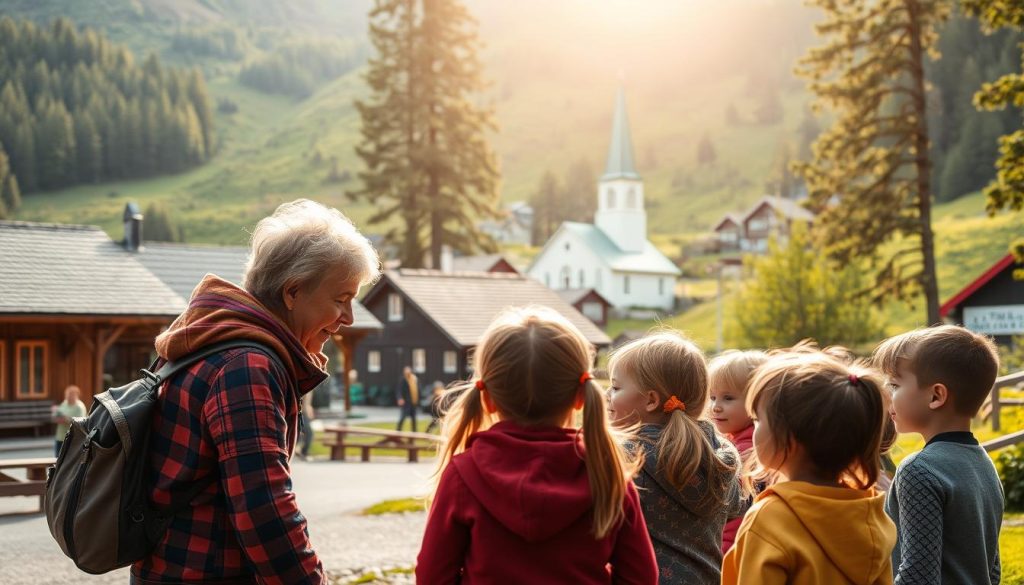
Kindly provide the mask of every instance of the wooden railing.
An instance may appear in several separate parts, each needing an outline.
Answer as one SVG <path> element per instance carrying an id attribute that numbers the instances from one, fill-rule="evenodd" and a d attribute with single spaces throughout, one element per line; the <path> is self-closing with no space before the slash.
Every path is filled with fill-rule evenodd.
<path id="1" fill-rule="evenodd" d="M 1000 398 L 1000 389 L 1008 387 L 1013 387 L 1024 383 L 1024 370 L 998 377 L 994 384 L 990 395 L 986 400 L 982 407 L 980 414 L 983 419 L 990 417 L 993 431 L 999 431 L 1001 427 L 1001 421 L 1000 412 L 1002 406 L 1017 405 L 1024 405 L 1024 400 L 1018 399 Z"/>

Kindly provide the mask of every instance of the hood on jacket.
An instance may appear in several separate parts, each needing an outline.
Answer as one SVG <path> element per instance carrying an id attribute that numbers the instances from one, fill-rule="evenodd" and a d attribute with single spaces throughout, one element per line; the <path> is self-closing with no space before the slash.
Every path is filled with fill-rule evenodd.
<path id="1" fill-rule="evenodd" d="M 755 428 L 752 423 L 738 432 L 726 435 L 727 437 L 737 449 L 741 456 L 753 448 L 753 435 Z"/>
<path id="2" fill-rule="evenodd" d="M 309 353 L 284 323 L 249 293 L 235 285 L 214 275 L 208 274 L 195 289 L 186 310 L 155 340 L 155 349 L 162 359 L 171 361 L 218 342 L 241 339 L 259 342 L 275 350 L 293 380 L 297 381 L 297 391 L 300 395 L 309 392 L 324 380 L 327 357 L 321 352 Z"/>
<path id="3" fill-rule="evenodd" d="M 818 486 L 802 482 L 784 482 L 769 488 L 757 497 L 758 501 L 773 493 L 784 502 L 812 536 L 828 558 L 850 582 L 858 585 L 875 583 L 883 571 L 892 570 L 887 563 L 896 541 L 896 528 L 883 510 L 884 495 L 871 490 L 856 490 L 847 488 Z"/>
<path id="4" fill-rule="evenodd" d="M 476 433 L 469 439 L 465 452 L 453 458 L 452 463 L 473 495 L 491 515 L 507 528 L 529 542 L 543 541 L 562 531 L 585 515 L 591 515 L 593 505 L 588 476 L 583 457 L 584 451 L 583 442 L 575 430 L 555 427 L 525 427 L 509 421 L 501 421 L 487 430 Z"/>

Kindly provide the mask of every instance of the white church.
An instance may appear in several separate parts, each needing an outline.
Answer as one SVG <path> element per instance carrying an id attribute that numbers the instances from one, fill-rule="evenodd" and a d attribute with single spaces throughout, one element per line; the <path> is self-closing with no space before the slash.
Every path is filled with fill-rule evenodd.
<path id="1" fill-rule="evenodd" d="M 620 87 L 616 99 L 611 140 L 605 171 L 598 183 L 598 207 L 594 224 L 564 222 L 546 244 L 526 272 L 531 276 L 555 290 L 593 288 L 619 310 L 638 308 L 670 310 L 674 307 L 674 288 L 681 271 L 647 239 L 647 218 L 645 209 L 643 182 L 635 168 L 631 136 L 626 113 L 624 93 Z"/>

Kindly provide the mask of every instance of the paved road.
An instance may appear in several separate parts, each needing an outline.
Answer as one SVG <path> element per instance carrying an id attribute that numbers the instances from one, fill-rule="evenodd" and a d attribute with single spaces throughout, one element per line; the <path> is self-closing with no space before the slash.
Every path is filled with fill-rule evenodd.
<path id="1" fill-rule="evenodd" d="M 425 521 L 425 513 L 364 517 L 356 514 L 359 510 L 385 499 L 417 496 L 426 493 L 433 463 L 351 463 L 320 461 L 312 462 L 294 461 L 293 466 L 294 488 L 301 508 L 308 519 L 311 540 L 329 571 L 359 570 L 371 567 L 407 567 L 412 565 L 419 548 Z M 24 512 L 36 509 L 38 498 L 2 498 L 0 502 L 0 585 L 46 585 L 69 584 L 81 585 L 124 584 L 128 582 L 127 569 L 101 576 L 93 576 L 80 572 L 61 552 L 49 533 L 43 515 Z M 3 453 L 4 458 L 48 456 L 50 452 L 44 449 Z"/>

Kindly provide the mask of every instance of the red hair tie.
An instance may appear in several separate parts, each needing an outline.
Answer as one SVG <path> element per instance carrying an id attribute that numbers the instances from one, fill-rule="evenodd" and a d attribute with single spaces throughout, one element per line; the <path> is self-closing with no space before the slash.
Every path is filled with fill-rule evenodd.
<path id="1" fill-rule="evenodd" d="M 478 379 L 475 383 L 475 387 L 478 391 L 482 391 L 485 390 L 485 385 L 483 380 L 482 379 Z"/>
<path id="2" fill-rule="evenodd" d="M 593 379 L 592 375 L 588 372 L 584 372 L 580 377 L 579 379 L 579 383 L 580 385 L 584 385 L 587 381 L 589 381 Z"/>
<path id="3" fill-rule="evenodd" d="M 679 400 L 674 394 L 663 404 L 663 411 L 666 413 L 670 413 L 675 410 L 686 411 L 686 406 L 684 402 Z"/>
<path id="4" fill-rule="evenodd" d="M 857 385 L 859 381 L 858 375 L 850 373 L 848 377 L 849 382 L 854 385 Z"/>

